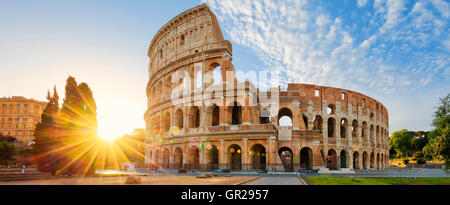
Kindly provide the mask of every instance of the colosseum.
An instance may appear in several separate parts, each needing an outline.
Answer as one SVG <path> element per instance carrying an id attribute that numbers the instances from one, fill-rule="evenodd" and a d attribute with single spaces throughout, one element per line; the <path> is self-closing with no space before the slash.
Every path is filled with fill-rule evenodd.
<path id="1" fill-rule="evenodd" d="M 196 170 L 214 170 L 219 169 L 247 171 L 265 170 L 271 172 L 287 172 L 302 169 L 313 169 L 325 172 L 351 172 L 355 170 L 385 169 L 389 166 L 388 135 L 388 111 L 380 102 L 363 94 L 345 89 L 308 84 L 288 84 L 284 91 L 279 86 L 263 92 L 248 81 L 238 83 L 232 61 L 232 44 L 224 38 L 215 15 L 205 3 L 186 11 L 172 19 L 159 30 L 154 37 L 148 50 L 149 64 L 149 80 L 146 90 L 148 106 L 144 116 L 146 124 L 146 140 L 145 163 L 149 168 Z M 284 117 L 286 123 L 280 123 Z"/>

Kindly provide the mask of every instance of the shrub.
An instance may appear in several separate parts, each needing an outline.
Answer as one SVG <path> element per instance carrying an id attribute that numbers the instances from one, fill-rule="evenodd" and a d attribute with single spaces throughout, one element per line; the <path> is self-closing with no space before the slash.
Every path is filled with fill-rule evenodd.
<path id="1" fill-rule="evenodd" d="M 420 151 L 416 151 L 418 152 L 414 153 L 413 158 L 414 156 L 415 161 L 416 160 L 420 159 L 424 157 L 423 153 Z"/>
<path id="2" fill-rule="evenodd" d="M 422 158 L 418 158 L 420 159 L 417 159 L 417 164 L 426 164 L 426 160 Z"/>
<path id="3" fill-rule="evenodd" d="M 409 162 L 409 159 L 406 159 L 404 160 L 403 161 L 406 166 Z"/>

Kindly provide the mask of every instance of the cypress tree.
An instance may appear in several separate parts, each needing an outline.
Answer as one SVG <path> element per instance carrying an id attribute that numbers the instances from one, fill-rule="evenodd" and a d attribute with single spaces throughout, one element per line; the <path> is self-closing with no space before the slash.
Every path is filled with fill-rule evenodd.
<path id="1" fill-rule="evenodd" d="M 50 95 L 50 91 L 48 91 L 47 96 L 48 103 L 41 116 L 41 122 L 37 124 L 35 132 L 35 142 L 36 154 L 34 160 L 37 165 L 37 170 L 45 172 L 51 172 L 54 176 L 59 167 L 59 161 L 61 158 L 55 150 L 59 147 L 58 133 L 57 129 L 56 120 L 59 108 L 59 102 L 58 104 L 59 97 L 56 90 L 55 86 L 53 96 Z"/>

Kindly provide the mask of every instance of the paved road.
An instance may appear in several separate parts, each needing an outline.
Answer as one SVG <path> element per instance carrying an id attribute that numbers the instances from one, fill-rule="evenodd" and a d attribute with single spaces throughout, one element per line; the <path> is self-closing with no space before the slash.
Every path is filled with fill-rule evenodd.
<path id="1" fill-rule="evenodd" d="M 244 184 L 245 185 L 304 185 L 299 179 L 297 176 L 265 176 L 255 180 L 251 181 Z"/>

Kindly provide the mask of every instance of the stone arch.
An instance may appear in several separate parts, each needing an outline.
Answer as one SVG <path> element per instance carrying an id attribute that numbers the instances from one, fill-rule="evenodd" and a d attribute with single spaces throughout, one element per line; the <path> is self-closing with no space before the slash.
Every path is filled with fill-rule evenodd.
<path id="1" fill-rule="evenodd" d="M 328 128 L 328 137 L 334 137 L 336 136 L 335 129 L 336 125 L 336 121 L 333 117 L 329 117 L 331 118 L 328 118 L 327 122 Z"/>
<path id="2" fill-rule="evenodd" d="M 207 112 L 210 117 L 209 116 L 209 120 L 208 125 L 213 126 L 219 126 L 220 122 L 220 108 L 214 103 L 210 106 L 209 106 Z"/>
<path id="3" fill-rule="evenodd" d="M 183 167 L 183 156 L 182 149 L 178 147 L 177 147 L 174 152 L 174 158 L 173 156 L 174 161 L 173 164 L 173 168 L 178 169 L 182 169 Z"/>
<path id="4" fill-rule="evenodd" d="M 172 77 L 169 75 L 165 80 L 164 84 L 164 88 L 165 92 L 164 93 L 164 97 L 170 97 L 172 92 Z"/>
<path id="5" fill-rule="evenodd" d="M 380 169 L 381 165 L 380 162 L 380 153 L 377 153 L 376 156 L 376 168 L 379 169 Z"/>
<path id="6" fill-rule="evenodd" d="M 327 156 L 327 168 L 330 170 L 337 170 L 337 155 L 335 150 L 333 149 L 329 149 Z"/>
<path id="7" fill-rule="evenodd" d="M 234 125 L 238 125 L 242 124 L 242 107 L 240 103 L 238 102 L 234 102 L 231 106 L 230 108 L 232 120 L 231 118 L 231 124 Z"/>
<path id="8" fill-rule="evenodd" d="M 370 139 L 371 143 L 374 143 L 374 127 L 372 123 L 370 126 Z"/>
<path id="9" fill-rule="evenodd" d="M 340 122 L 340 137 L 342 138 L 346 138 L 347 136 L 347 130 L 346 130 L 348 126 L 348 120 L 346 118 L 342 118 Z"/>
<path id="10" fill-rule="evenodd" d="M 288 108 L 283 108 L 279 110 L 278 115 L 278 126 L 292 126 L 293 122 L 293 118 L 292 111 Z M 284 124 L 285 125 L 281 125 L 280 122 L 283 122 Z"/>
<path id="11" fill-rule="evenodd" d="M 368 137 L 367 134 L 367 122 L 365 121 L 362 122 L 361 136 L 363 139 Z"/>
<path id="12" fill-rule="evenodd" d="M 375 140 L 377 145 L 381 144 L 380 143 L 380 128 L 378 124 L 376 127 L 375 136 Z"/>
<path id="13" fill-rule="evenodd" d="M 283 147 L 279 149 L 278 152 L 280 158 L 283 166 L 286 172 L 290 172 L 293 171 L 293 154 L 292 150 L 288 147 Z"/>
<path id="14" fill-rule="evenodd" d="M 363 169 L 366 170 L 368 169 L 368 164 L 369 160 L 368 159 L 369 157 L 366 151 L 363 152 L 362 161 L 363 165 Z"/>
<path id="15" fill-rule="evenodd" d="M 221 84 L 224 80 L 222 73 L 222 68 L 220 64 L 216 62 L 212 62 L 214 63 L 211 63 L 208 69 L 208 75 L 207 75 L 209 79 L 207 80 L 208 84 L 213 85 L 217 85 Z"/>
<path id="16" fill-rule="evenodd" d="M 198 147 L 194 146 L 192 146 L 189 150 L 189 166 L 188 164 L 189 169 L 199 169 L 200 167 L 200 152 Z"/>
<path id="17" fill-rule="evenodd" d="M 375 155 L 373 151 L 372 151 L 370 155 L 370 167 L 371 169 L 375 168 L 376 164 L 375 166 Z"/>
<path id="18" fill-rule="evenodd" d="M 323 127 L 323 120 L 321 116 L 320 115 L 316 115 L 313 121 L 313 130 L 319 130 L 320 132 L 321 133 L 322 133 Z"/>
<path id="19" fill-rule="evenodd" d="M 242 150 L 240 146 L 236 144 L 233 144 L 228 147 L 229 158 L 230 162 L 230 169 L 235 170 L 241 170 L 242 168 Z"/>
<path id="20" fill-rule="evenodd" d="M 160 160 L 160 151 L 158 148 L 155 150 L 154 161 L 154 165 L 155 163 L 157 167 L 160 167 L 160 163 L 159 158 Z"/>
<path id="21" fill-rule="evenodd" d="M 313 157 L 312 149 L 308 147 L 303 147 L 300 151 L 300 168 L 308 169 L 308 170 L 312 169 L 313 165 Z"/>
<path id="22" fill-rule="evenodd" d="M 358 122 L 356 119 L 352 121 L 352 137 L 357 137 Z"/>
<path id="23" fill-rule="evenodd" d="M 180 129 L 181 129 L 185 126 L 183 124 L 184 122 L 184 118 L 182 109 L 177 109 L 176 113 L 175 114 L 175 126 Z"/>
<path id="24" fill-rule="evenodd" d="M 190 109 L 189 119 L 190 123 L 190 128 L 198 128 L 200 125 L 200 111 L 198 107 L 196 106 L 192 106 Z"/>
<path id="25" fill-rule="evenodd" d="M 208 168 L 208 169 L 213 170 L 215 170 L 219 168 L 219 152 L 218 147 L 213 144 L 209 144 L 207 145 L 206 146 L 206 157 Z"/>
<path id="26" fill-rule="evenodd" d="M 265 170 L 266 168 L 266 151 L 265 147 L 261 144 L 254 144 L 251 148 L 250 155 L 252 159 L 252 169 L 259 170 Z"/>
<path id="27" fill-rule="evenodd" d="M 359 157 L 359 152 L 357 151 L 356 150 L 353 154 L 353 169 L 360 169 L 359 159 L 360 155 Z"/>
<path id="28" fill-rule="evenodd" d="M 164 132 L 168 132 L 170 127 L 171 121 L 170 114 L 171 113 L 167 111 L 163 114 L 162 125 L 163 123 L 162 127 L 162 131 Z"/>
<path id="29" fill-rule="evenodd" d="M 347 165 L 348 153 L 344 150 L 343 149 L 340 153 L 340 168 L 348 168 Z"/>
<path id="30" fill-rule="evenodd" d="M 166 169 L 170 168 L 170 152 L 168 148 L 164 148 L 163 151 L 163 159 L 162 166 L 165 170 Z"/>

